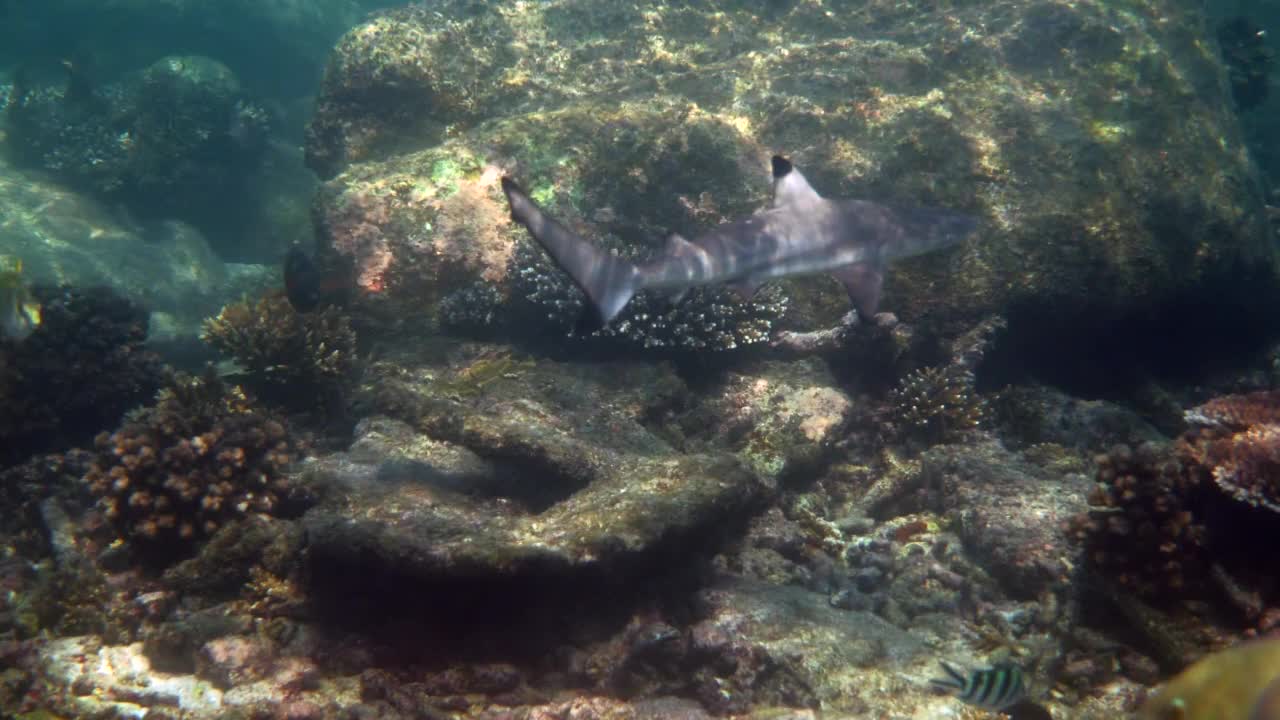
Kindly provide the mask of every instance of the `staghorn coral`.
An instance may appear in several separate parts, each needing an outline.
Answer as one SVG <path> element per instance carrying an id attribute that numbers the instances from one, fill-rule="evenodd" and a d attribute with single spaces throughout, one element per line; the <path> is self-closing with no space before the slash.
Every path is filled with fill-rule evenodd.
<path id="1" fill-rule="evenodd" d="M 295 391 L 306 389 L 341 387 L 351 376 L 356 364 L 356 338 L 349 319 L 340 309 L 331 306 L 306 314 L 296 312 L 282 293 L 271 292 L 255 301 L 246 300 L 225 306 L 216 317 L 205 320 L 201 338 L 218 350 L 231 356 L 251 374 L 268 386 Z M 289 397 L 300 397 L 294 391 Z"/>
<path id="2" fill-rule="evenodd" d="M 17 463 L 34 454 L 89 441 L 99 429 L 115 425 L 126 410 L 153 396 L 165 373 L 159 358 L 145 349 L 148 319 L 144 310 L 107 288 L 80 289 L 68 288 L 35 288 L 33 292 L 42 305 L 42 325 L 21 343 L 0 343 L 0 396 L 5 399 L 0 411 L 0 464 Z"/>
<path id="3" fill-rule="evenodd" d="M 115 433 L 101 433 L 95 440 L 96 455 L 83 479 L 119 535 L 165 558 L 182 554 L 230 520 L 249 514 L 292 515 L 305 504 L 305 495 L 285 478 L 284 471 L 299 449 L 280 420 L 252 406 L 238 387 L 227 386 L 211 371 L 199 378 L 178 374 L 153 405 L 133 412 Z"/>
<path id="4" fill-rule="evenodd" d="M 973 374 L 961 365 L 923 368 L 908 374 L 889 395 L 900 432 L 933 444 L 953 441 L 981 426 L 986 410 L 985 403 L 975 392 Z"/>

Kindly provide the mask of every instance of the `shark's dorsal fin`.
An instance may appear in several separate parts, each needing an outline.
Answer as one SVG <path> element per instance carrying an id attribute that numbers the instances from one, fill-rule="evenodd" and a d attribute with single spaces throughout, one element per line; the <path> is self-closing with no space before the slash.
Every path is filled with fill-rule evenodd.
<path id="1" fill-rule="evenodd" d="M 872 263 L 860 262 L 830 271 L 845 287 L 855 309 L 863 320 L 870 320 L 877 311 L 883 284 L 883 267 Z"/>
<path id="2" fill-rule="evenodd" d="M 779 155 L 774 155 L 772 159 L 772 170 L 774 181 L 774 191 L 773 208 L 791 205 L 805 205 L 822 201 L 821 197 L 810 185 L 800 172 L 796 170 L 789 160 Z"/>

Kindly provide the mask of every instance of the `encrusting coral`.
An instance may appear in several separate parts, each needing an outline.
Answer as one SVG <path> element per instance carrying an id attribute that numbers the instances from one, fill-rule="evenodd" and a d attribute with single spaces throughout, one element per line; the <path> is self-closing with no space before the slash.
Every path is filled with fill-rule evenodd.
<path id="1" fill-rule="evenodd" d="M 1280 392 L 1264 391 L 1240 395 L 1232 395 L 1216 398 L 1186 413 L 1187 420 L 1205 426 L 1201 429 L 1188 433 L 1178 442 L 1179 453 L 1200 478 L 1212 481 L 1224 492 L 1236 500 L 1280 513 Z"/>
<path id="2" fill-rule="evenodd" d="M 168 556 L 182 553 L 232 519 L 250 514 L 291 515 L 305 505 L 305 495 L 285 478 L 284 470 L 300 450 L 282 421 L 252 406 L 238 387 L 229 387 L 211 371 L 199 378 L 178 374 L 153 405 L 133 412 L 115 433 L 101 433 L 95 440 L 96 456 L 84 478 L 108 519 L 125 539 Z"/>
<path id="3" fill-rule="evenodd" d="M 356 337 L 348 317 L 340 308 L 328 306 L 307 314 L 296 312 L 283 294 L 273 291 L 254 301 L 246 300 L 225 306 L 216 317 L 205 320 L 201 338 L 216 349 L 232 357 L 250 374 L 270 385 L 283 386 L 295 391 L 313 389 L 317 386 L 340 386 L 350 378 L 356 365 Z"/>

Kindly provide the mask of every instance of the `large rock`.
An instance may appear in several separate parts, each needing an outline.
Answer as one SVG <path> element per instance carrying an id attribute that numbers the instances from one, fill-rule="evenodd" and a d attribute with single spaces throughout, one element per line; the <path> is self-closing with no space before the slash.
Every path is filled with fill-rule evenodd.
<path id="1" fill-rule="evenodd" d="M 1064 473 L 1032 463 L 1007 451 L 995 441 L 969 445 L 939 445 L 921 456 L 921 476 L 926 483 L 938 490 L 942 510 L 956 515 L 959 536 L 970 556 L 996 578 L 1011 597 L 1022 599 L 1042 598 L 1047 592 L 1066 594 L 1072 584 L 1075 568 L 1082 566 L 1081 550 L 1067 531 L 1067 520 L 1087 510 L 1086 496 L 1093 485 L 1082 473 Z"/>
<path id="2" fill-rule="evenodd" d="M 200 232 L 177 220 L 140 225 L 84 196 L 0 162 L 0 254 L 23 262 L 23 277 L 30 283 L 87 286 L 106 285 L 168 320 L 163 324 L 170 334 L 183 328 L 190 334 L 201 319 L 217 312 L 221 304 L 265 280 L 250 266 L 229 267 L 213 253 Z"/>
<path id="3" fill-rule="evenodd" d="M 923 666 L 934 661 L 925 652 L 924 640 L 868 612 L 838 610 L 829 605 L 825 596 L 796 587 L 763 585 L 747 581 L 733 581 L 708 588 L 698 596 L 700 620 L 690 631 L 690 653 L 708 660 L 691 678 L 695 693 L 704 706 L 719 714 L 741 713 L 753 707 L 810 707 L 835 716 L 873 716 L 892 707 L 902 716 L 932 703 L 924 685 L 912 683 L 903 676 L 931 671 Z"/>
<path id="4" fill-rule="evenodd" d="M 369 419 L 360 425 L 361 435 L 348 453 L 313 462 L 309 475 L 330 489 L 329 500 L 304 518 L 317 568 L 351 567 L 424 579 L 525 577 L 542 572 L 611 567 L 658 551 L 712 544 L 767 495 L 770 486 L 725 450 L 680 453 L 641 421 L 685 390 L 669 369 L 636 364 L 582 364 L 518 359 L 500 348 L 473 346 L 449 351 L 450 361 L 418 356 L 416 348 L 378 362 L 365 379 L 362 404 L 400 419 Z"/>
<path id="5" fill-rule="evenodd" d="M 789 153 L 821 193 L 959 208 L 988 220 L 966 246 L 894 268 L 883 305 L 908 321 L 929 320 L 955 331 L 993 312 L 1012 312 L 1011 333 L 1059 347 L 1073 332 L 1092 337 L 1167 300 L 1206 311 L 1259 305 L 1276 273 L 1276 255 L 1264 220 L 1260 188 L 1244 152 L 1223 73 L 1196 8 L 1176 0 L 1141 0 L 1125 13 L 1097 4 L 991 2 L 943 13 L 928 3 L 868 3 L 831 8 L 819 3 L 743 3 L 711 10 L 656 1 L 620 4 L 567 0 L 480 10 L 460 0 L 382 16 L 348 33 L 333 56 L 307 149 L 313 166 L 330 178 L 316 210 L 329 244 L 358 257 L 366 287 L 382 287 L 400 264 L 409 274 L 446 280 L 422 283 L 435 295 L 480 279 L 514 295 L 506 263 L 520 234 L 504 221 L 497 166 L 515 171 L 538 199 L 583 233 L 621 245 L 650 248 L 669 230 L 688 235 L 763 205 L 768 192 L 767 157 L 773 151 Z"/>
<path id="6" fill-rule="evenodd" d="M 840 440 L 854 403 L 838 385 L 822 362 L 810 359 L 792 362 L 767 361 L 726 373 L 723 379 L 706 389 L 702 399 L 691 409 L 672 418 L 672 423 L 685 438 L 686 445 L 730 448 L 741 456 L 756 473 L 773 480 L 815 470 L 829 457 L 836 442 Z"/>

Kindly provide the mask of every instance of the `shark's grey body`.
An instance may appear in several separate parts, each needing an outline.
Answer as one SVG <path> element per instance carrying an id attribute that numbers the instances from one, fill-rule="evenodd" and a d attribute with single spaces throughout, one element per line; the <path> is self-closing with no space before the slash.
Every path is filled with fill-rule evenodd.
<path id="1" fill-rule="evenodd" d="M 610 323 L 639 289 L 663 290 L 678 300 L 690 287 L 727 283 L 748 299 L 764 281 L 785 276 L 829 272 L 843 282 L 857 311 L 865 318 L 876 313 L 886 264 L 889 260 L 929 252 L 961 241 L 977 224 L 968 216 L 947 211 L 926 209 L 898 210 L 871 202 L 851 199 L 829 200 L 820 197 L 786 158 L 773 157 L 774 198 L 772 207 L 742 220 L 722 224 L 691 242 L 673 233 L 663 255 L 639 265 L 600 249 L 550 218 L 508 177 L 502 183 L 514 220 L 524 225 L 587 295 L 603 324 Z"/>

